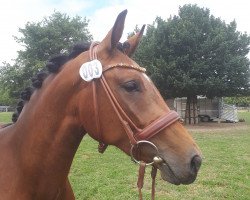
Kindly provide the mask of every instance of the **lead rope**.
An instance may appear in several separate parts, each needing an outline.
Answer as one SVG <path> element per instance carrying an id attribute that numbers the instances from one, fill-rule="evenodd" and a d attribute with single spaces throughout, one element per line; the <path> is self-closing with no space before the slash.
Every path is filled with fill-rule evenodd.
<path id="1" fill-rule="evenodd" d="M 151 196 L 151 200 L 155 200 L 155 183 L 157 172 L 157 168 L 153 166 L 152 167 L 151 173 L 152 183 L 152 187 Z"/>
<path id="2" fill-rule="evenodd" d="M 138 179 L 137 184 L 139 195 L 139 199 L 142 200 L 143 200 L 142 194 L 142 190 L 144 182 L 144 177 L 145 173 L 146 163 L 142 161 L 139 163 Z"/>
<path id="3" fill-rule="evenodd" d="M 146 164 L 145 162 L 141 161 L 139 164 L 138 177 L 137 184 L 139 195 L 139 200 L 143 200 L 142 191 L 143 186 L 144 184 L 144 180 Z M 155 181 L 157 173 L 157 168 L 153 166 L 152 167 L 151 173 L 152 183 L 151 196 L 151 200 L 155 200 Z"/>

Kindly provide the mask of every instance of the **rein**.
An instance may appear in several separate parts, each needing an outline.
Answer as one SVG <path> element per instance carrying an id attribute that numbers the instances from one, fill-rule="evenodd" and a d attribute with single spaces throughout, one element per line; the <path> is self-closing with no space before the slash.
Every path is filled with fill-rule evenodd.
<path id="1" fill-rule="evenodd" d="M 159 153 L 157 147 L 152 143 L 147 141 L 152 137 L 164 129 L 180 119 L 178 113 L 174 111 L 170 111 L 154 121 L 143 129 L 138 128 L 122 108 L 113 93 L 105 78 L 104 73 L 116 67 L 120 67 L 134 69 L 143 73 L 147 70 L 138 66 L 128 65 L 121 63 L 113 65 L 103 67 L 102 72 L 103 72 L 100 78 L 100 82 L 105 92 L 108 97 L 110 102 L 124 129 L 130 141 L 131 145 L 131 150 L 130 154 L 133 161 L 139 164 L 139 168 L 137 185 L 138 187 L 140 200 L 142 200 L 142 194 L 141 190 L 143 186 L 144 177 L 145 171 L 146 166 L 152 165 L 152 170 L 151 174 L 152 180 L 152 186 L 151 199 L 153 200 L 155 195 L 155 180 L 157 172 L 157 168 L 152 164 L 160 163 L 164 161 L 158 156 Z M 97 97 L 96 85 L 95 81 L 92 81 L 93 98 L 94 116 L 95 116 L 96 130 L 95 136 L 99 142 L 98 151 L 103 154 L 108 145 L 102 142 L 103 141 L 101 129 L 100 125 L 99 112 Z M 149 145 L 155 149 L 157 153 L 152 162 L 147 163 L 143 161 L 136 160 L 134 150 L 139 148 L 141 144 Z M 90 47 L 89 52 L 89 56 L 91 61 L 97 59 L 97 50 L 99 42 L 93 42 Z"/>

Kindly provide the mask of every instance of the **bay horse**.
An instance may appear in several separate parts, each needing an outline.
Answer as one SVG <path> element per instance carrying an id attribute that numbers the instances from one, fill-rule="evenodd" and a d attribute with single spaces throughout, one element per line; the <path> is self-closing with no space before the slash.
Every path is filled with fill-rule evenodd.
<path id="1" fill-rule="evenodd" d="M 134 61 L 130 57 L 135 50 L 143 34 L 144 25 L 141 31 L 130 38 L 124 44 L 119 43 L 123 30 L 127 10 L 123 10 L 118 16 L 112 28 L 100 43 L 95 42 L 88 46 L 80 45 L 76 46 L 71 54 L 52 58 L 47 64 L 50 74 L 42 71 L 32 80 L 34 88 L 27 88 L 21 95 L 23 101 L 19 102 L 17 109 L 19 112 L 12 117 L 15 123 L 0 130 L 0 200 L 73 200 L 74 196 L 68 177 L 73 158 L 83 137 L 88 134 L 94 139 L 100 142 L 99 150 L 103 152 L 107 145 L 113 145 L 129 155 L 142 166 L 150 163 L 161 172 L 161 176 L 164 180 L 176 185 L 192 183 L 196 178 L 201 162 L 201 153 L 198 147 L 187 131 L 179 121 L 179 117 L 175 111 L 171 111 L 149 78 L 145 73 L 145 69 L 141 67 Z"/>

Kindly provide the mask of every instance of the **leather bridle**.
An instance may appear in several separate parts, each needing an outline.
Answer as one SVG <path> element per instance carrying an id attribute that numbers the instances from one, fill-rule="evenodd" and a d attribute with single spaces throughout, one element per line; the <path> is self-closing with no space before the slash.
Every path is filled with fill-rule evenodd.
<path id="1" fill-rule="evenodd" d="M 140 167 L 139 171 L 138 182 L 137 184 L 139 189 L 140 195 L 140 199 L 142 199 L 141 190 L 143 183 L 144 173 L 146 165 L 151 165 L 155 162 L 146 163 L 143 161 L 137 161 L 134 157 L 133 150 L 138 144 L 142 143 L 146 143 L 154 147 L 158 151 L 157 147 L 152 143 L 147 141 L 152 137 L 164 129 L 180 119 L 178 113 L 172 110 L 162 116 L 154 121 L 143 129 L 138 128 L 136 125 L 125 112 L 117 100 L 110 87 L 106 80 L 105 75 L 104 77 L 105 72 L 114 68 L 119 67 L 128 68 L 143 72 L 147 71 L 143 68 L 137 66 L 129 65 L 122 63 L 113 65 L 107 66 L 103 66 L 102 74 L 100 78 L 100 82 L 106 94 L 109 99 L 111 105 L 123 127 L 130 141 L 131 145 L 131 155 L 132 159 L 139 163 Z M 99 145 L 98 149 L 100 153 L 103 153 L 107 147 L 107 144 L 103 143 L 102 132 L 100 125 L 99 112 L 97 97 L 96 85 L 95 81 L 92 81 L 93 99 L 94 111 L 96 127 L 96 132 L 94 136 L 99 141 Z M 90 60 L 94 60 L 97 59 L 97 50 L 99 42 L 93 42 L 90 47 L 89 54 Z M 154 199 L 154 185 L 156 173 L 156 169 L 157 168 L 153 167 L 152 174 L 153 184 L 152 189 L 153 187 L 152 194 L 152 199 Z"/>

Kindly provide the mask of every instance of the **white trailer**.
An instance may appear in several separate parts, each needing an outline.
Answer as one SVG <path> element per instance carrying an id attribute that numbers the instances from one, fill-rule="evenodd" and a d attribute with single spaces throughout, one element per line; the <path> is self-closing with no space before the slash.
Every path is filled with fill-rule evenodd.
<path id="1" fill-rule="evenodd" d="M 198 116 L 200 121 L 205 122 L 216 120 L 220 121 L 237 122 L 238 122 L 238 117 L 237 110 L 236 106 L 232 105 L 225 104 L 223 101 L 223 98 L 217 98 L 209 99 L 205 97 L 201 96 L 198 96 L 197 101 L 197 110 Z M 185 118 L 186 102 L 187 98 L 183 97 L 182 98 L 178 98 L 174 99 L 173 104 L 174 109 L 175 109 L 182 118 Z"/>

